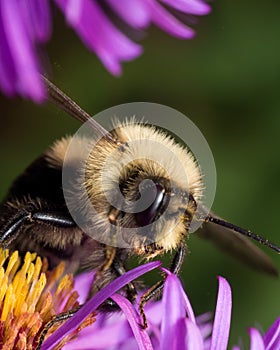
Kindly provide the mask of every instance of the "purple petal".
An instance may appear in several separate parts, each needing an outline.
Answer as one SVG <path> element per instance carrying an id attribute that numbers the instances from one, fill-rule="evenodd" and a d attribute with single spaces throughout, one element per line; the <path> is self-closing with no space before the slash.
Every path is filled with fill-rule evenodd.
<path id="1" fill-rule="evenodd" d="M 204 15 L 208 14 L 211 10 L 210 6 L 204 2 L 199 0 L 175 0 L 177 1 L 171 0 L 160 0 L 164 3 L 165 3 L 171 7 L 175 8 L 177 10 L 187 13 L 195 15 Z"/>
<path id="2" fill-rule="evenodd" d="M 203 339 L 201 335 L 201 333 L 199 329 L 191 320 L 187 319 L 185 320 L 186 326 L 186 342 L 185 349 L 190 350 L 203 350 L 204 348 L 203 343 Z"/>
<path id="3" fill-rule="evenodd" d="M 203 314 L 196 317 L 196 323 L 198 327 L 203 338 L 204 339 L 208 338 L 211 335 L 213 327 L 212 324 L 212 313 L 208 312 L 208 313 Z"/>
<path id="4" fill-rule="evenodd" d="M 28 29 L 29 35 L 35 42 L 41 43 L 45 42 L 50 39 L 52 28 L 51 14 L 50 9 L 50 4 L 49 0 L 23 0 L 19 2 L 19 7 L 18 11 L 20 11 L 21 15 L 25 20 L 25 25 Z"/>
<path id="5" fill-rule="evenodd" d="M 210 350 L 226 350 L 228 342 L 230 327 L 231 318 L 232 300 L 231 289 L 229 284 L 224 278 L 219 276 L 218 278 L 219 284 L 219 288 L 216 309 L 213 327 L 212 337 Z"/>
<path id="6" fill-rule="evenodd" d="M 81 18 L 83 6 L 83 1 L 72 0 L 68 0 L 68 2 L 64 2 L 64 6 L 61 1 L 61 7 L 65 8 L 64 9 L 65 16 L 67 19 L 70 24 L 71 22 L 73 26 L 75 22 L 78 25 Z"/>
<path id="7" fill-rule="evenodd" d="M 14 65 L 13 60 L 7 40 L 3 25 L 3 15 L 1 5 L 0 6 L 0 36 L 1 40 L 0 49 L 0 84 L 1 88 L 7 95 L 11 97 L 15 95 L 16 93 L 15 80 L 16 82 L 16 73 Z"/>
<path id="8" fill-rule="evenodd" d="M 146 4 L 144 0 L 124 0 L 120 1 L 112 0 L 106 0 L 118 15 L 127 23 L 132 27 L 138 29 L 146 28 L 149 24 L 151 20 L 149 9 Z"/>
<path id="9" fill-rule="evenodd" d="M 16 80 L 13 82 L 15 86 L 15 90 L 22 95 L 26 97 L 30 97 L 38 102 L 42 102 L 45 98 L 45 92 L 44 85 L 39 73 L 39 66 L 36 57 L 36 53 L 28 35 L 23 19 L 19 11 L 17 0 L 3 0 L 0 2 L 3 28 L 4 32 L 7 39 L 7 43 L 12 60 L 9 65 L 12 65 L 16 75 Z"/>
<path id="10" fill-rule="evenodd" d="M 161 262 L 152 262 L 144 265 L 139 266 L 134 269 L 129 271 L 112 282 L 106 286 L 91 298 L 75 315 L 64 324 L 44 342 L 41 348 L 43 350 L 50 349 L 56 345 L 68 334 L 72 331 L 76 329 L 79 324 L 92 312 L 98 308 L 102 303 L 127 284 L 132 281 L 136 279 L 140 276 L 160 266 Z"/>
<path id="11" fill-rule="evenodd" d="M 95 276 L 95 272 L 93 271 L 89 272 L 85 272 L 80 274 L 75 277 L 75 284 L 74 289 L 78 291 L 79 295 L 79 296 L 78 300 L 80 304 L 83 304 L 86 300 L 89 294 L 91 286 L 93 282 Z"/>
<path id="12" fill-rule="evenodd" d="M 185 339 L 186 331 L 185 325 L 182 325 L 181 319 L 185 319 L 185 314 L 184 301 L 182 297 L 182 291 L 181 284 L 178 278 L 174 274 L 168 273 L 167 276 L 164 287 L 162 299 L 162 305 L 163 311 L 161 329 L 161 350 L 174 349 L 181 349 L 182 344 L 178 344 L 175 338 L 181 339 Z"/>
<path id="13" fill-rule="evenodd" d="M 232 350 L 240 350 L 240 347 L 236 346 L 234 346 L 233 345 Z"/>
<path id="14" fill-rule="evenodd" d="M 73 22 L 73 16 L 67 18 L 69 23 L 76 31 L 85 44 L 93 51 L 94 51 L 105 66 L 112 74 L 117 75 L 121 74 L 121 66 L 120 62 L 133 59 L 142 53 L 141 47 L 130 40 L 117 29 L 110 21 L 103 12 L 96 1 L 92 0 L 83 0 L 80 11 L 80 17 Z M 67 8 L 68 2 L 65 0 L 55 0 L 58 5 L 67 16 Z"/>
<path id="15" fill-rule="evenodd" d="M 154 302 L 150 302 L 146 304 L 145 310 L 147 311 L 146 314 L 148 321 L 148 323 L 149 327 L 151 323 L 158 326 L 160 325 L 162 318 L 162 302 L 160 299 L 159 301 L 152 303 Z"/>
<path id="16" fill-rule="evenodd" d="M 265 348 L 262 336 L 258 330 L 254 328 L 250 328 L 249 330 L 250 338 L 250 350 L 265 350 Z"/>
<path id="17" fill-rule="evenodd" d="M 117 319 L 112 323 L 107 322 L 104 327 L 98 327 L 95 323 L 89 326 L 82 330 L 79 334 L 78 339 L 70 342 L 63 347 L 63 350 L 83 350 L 88 349 L 89 345 L 91 349 L 101 349 L 118 348 L 119 345 L 123 343 L 129 338 L 131 337 L 131 330 L 126 320 L 118 315 L 118 319 Z M 99 315 L 97 319 L 98 321 Z"/>
<path id="18" fill-rule="evenodd" d="M 280 316 L 273 324 L 269 329 L 264 336 L 264 340 L 265 348 L 267 350 L 279 350 L 280 348 Z"/>
<path id="19" fill-rule="evenodd" d="M 153 324 L 150 322 L 149 321 L 149 326 L 148 330 L 150 335 L 151 333 L 151 338 L 152 344 L 154 349 L 160 349 L 161 338 L 160 331 L 159 327 L 158 326 Z"/>
<path id="20" fill-rule="evenodd" d="M 149 337 L 146 331 L 142 329 L 138 325 L 141 324 L 141 320 L 135 309 L 129 301 L 124 297 L 120 295 L 114 294 L 114 295 L 110 297 L 117 303 L 124 313 L 130 325 L 134 335 L 137 342 L 138 348 L 141 350 L 152 350 L 153 348 Z"/>
<path id="21" fill-rule="evenodd" d="M 155 0 L 146 0 L 149 5 L 152 16 L 152 20 L 155 24 L 168 33 L 179 38 L 190 39 L 194 37 L 195 33 L 191 28 L 183 24 L 179 21 L 173 16 L 163 7 Z"/>
<path id="22" fill-rule="evenodd" d="M 190 302 L 187 295 L 184 290 L 182 285 L 179 279 L 178 280 L 178 284 L 179 282 L 181 292 L 181 296 L 184 302 L 185 309 L 188 316 L 194 324 L 195 322 L 196 324 L 196 319 Z M 173 275 L 170 271 L 164 268 L 161 268 L 161 270 L 165 272 L 168 275 L 166 276 Z"/>

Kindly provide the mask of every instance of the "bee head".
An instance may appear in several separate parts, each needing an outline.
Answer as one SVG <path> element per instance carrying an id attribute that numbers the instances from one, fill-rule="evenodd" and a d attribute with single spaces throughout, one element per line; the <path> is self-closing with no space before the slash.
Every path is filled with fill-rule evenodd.
<path id="1" fill-rule="evenodd" d="M 78 173 L 67 177 L 74 185 L 68 189 L 69 197 L 67 203 L 71 213 L 87 233 L 96 239 L 108 245 L 138 249 L 138 254 L 146 251 L 148 246 L 153 245 L 158 251 L 175 249 L 187 234 L 198 203 L 202 196 L 202 178 L 200 169 L 193 155 L 187 148 L 182 146 L 164 131 L 148 124 L 140 123 L 131 120 L 124 123 L 117 123 L 112 134 L 117 143 L 104 138 L 94 142 L 90 139 L 82 139 L 78 137 L 71 144 L 67 165 L 74 163 L 73 168 L 80 169 Z M 85 150 L 82 157 L 75 155 L 80 153 L 79 148 Z M 73 176 L 78 180 L 73 181 Z"/>
<path id="2" fill-rule="evenodd" d="M 116 126 L 114 135 L 120 142 L 119 148 L 115 151 L 113 156 L 109 157 L 106 169 L 103 175 L 106 192 L 110 194 L 110 205 L 108 209 L 108 216 L 110 223 L 118 227 L 120 231 L 127 231 L 126 241 L 135 246 L 140 246 L 143 251 L 146 246 L 153 244 L 159 249 L 168 250 L 175 248 L 182 237 L 187 235 L 189 225 L 193 217 L 196 207 L 196 201 L 201 198 L 202 188 L 200 170 L 192 154 L 185 148 L 179 145 L 167 134 L 150 125 L 135 123 L 127 123 Z"/>

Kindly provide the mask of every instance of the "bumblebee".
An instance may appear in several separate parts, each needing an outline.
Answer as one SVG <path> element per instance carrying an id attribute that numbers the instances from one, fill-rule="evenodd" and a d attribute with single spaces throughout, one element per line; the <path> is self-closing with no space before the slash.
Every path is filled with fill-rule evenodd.
<path id="1" fill-rule="evenodd" d="M 221 219 L 211 212 L 207 212 L 204 216 L 197 213 L 197 207 L 202 197 L 203 179 L 198 162 L 189 150 L 178 143 L 165 131 L 144 123 L 115 122 L 114 132 L 108 132 L 51 82 L 44 78 L 48 88 L 50 100 L 82 123 L 89 122 L 90 127 L 99 135 L 99 139 L 85 163 L 85 176 L 80 176 L 79 168 L 81 153 L 91 141 L 81 137 L 76 144 L 78 149 L 69 157 L 65 157 L 73 137 L 67 137 L 55 142 L 44 154 L 37 159 L 16 179 L 0 207 L 0 245 L 11 250 L 18 250 L 22 255 L 27 251 L 33 251 L 48 259 L 49 267 L 54 268 L 61 260 L 65 262 L 67 272 L 75 273 L 80 270 L 96 268 L 98 277 L 90 291 L 91 296 L 118 276 L 125 272 L 127 260 L 132 256 L 147 260 L 169 252 L 174 252 L 170 268 L 173 273 L 178 274 L 184 260 L 190 225 L 193 220 L 203 220 L 202 226 L 196 234 L 213 241 L 221 248 L 260 271 L 275 275 L 277 272 L 270 258 L 247 238 L 251 238 L 269 247 L 279 253 L 280 247 L 257 235 Z M 71 205 L 66 204 L 62 186 L 62 171 L 63 167 L 71 170 L 72 177 L 68 179 L 71 194 L 83 187 L 98 214 L 94 220 L 84 207 L 78 205 L 74 195 Z M 128 203 L 136 203 L 140 197 L 150 203 L 142 209 L 136 206 L 131 211 L 120 205 L 112 205 L 104 193 L 113 193 L 117 188 Z M 143 327 L 147 326 L 143 309 L 146 302 L 162 291 L 164 281 L 160 281 L 148 290 L 143 296 L 140 303 L 140 309 L 143 319 Z M 177 157 L 180 162 L 174 162 L 172 158 L 163 156 L 157 147 L 150 147 L 151 141 L 162 145 Z M 73 211 L 84 218 L 84 222 L 91 227 L 94 235 L 90 234 L 77 224 L 72 215 Z M 119 247 L 117 234 L 124 228 L 130 233 L 124 238 L 129 247 Z M 127 286 L 125 293 L 132 302 L 135 298 L 136 292 L 133 282 Z M 108 158 L 110 162 L 106 172 L 102 171 Z M 150 231 L 139 231 L 139 227 L 151 227 Z M 107 306 L 112 309 L 116 306 L 108 300 Z M 149 181 L 140 192 L 139 187 L 145 182 Z M 126 165 L 120 172 L 120 165 L 124 161 Z M 139 139 L 143 140 L 134 146 L 133 141 Z M 104 241 L 104 237 L 109 237 L 109 242 Z M 185 173 L 188 178 L 186 186 Z M 161 159 L 160 165 L 156 159 Z"/>

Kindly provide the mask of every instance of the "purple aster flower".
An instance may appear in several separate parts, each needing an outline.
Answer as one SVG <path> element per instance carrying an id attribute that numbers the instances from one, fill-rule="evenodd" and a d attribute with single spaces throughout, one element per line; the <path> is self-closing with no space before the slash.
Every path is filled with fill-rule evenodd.
<path id="1" fill-rule="evenodd" d="M 141 46 L 130 40 L 110 19 L 105 10 L 106 6 L 118 18 L 132 28 L 139 30 L 147 28 L 151 24 L 155 24 L 163 30 L 172 35 L 182 39 L 191 39 L 194 35 L 194 30 L 179 20 L 174 13 L 178 13 L 194 15 L 205 15 L 210 11 L 210 7 L 203 0 L 105 0 L 101 1 L 93 0 L 53 0 L 64 14 L 68 23 L 77 33 L 86 46 L 97 55 L 104 65 L 112 74 L 117 75 L 121 74 L 121 62 L 131 60 L 140 55 L 142 51 Z M 8 96 L 20 95 L 41 103 L 45 97 L 45 89 L 39 74 L 42 70 L 37 53 L 38 46 L 44 44 L 49 40 L 51 33 L 51 0 L 0 0 L 0 88 Z"/>
<path id="2" fill-rule="evenodd" d="M 60 341 L 68 334 L 107 298 L 111 297 L 119 306 L 122 312 L 110 314 L 99 313 L 96 317 L 96 322 L 82 331 L 78 339 L 67 344 L 64 348 L 65 350 L 84 349 L 150 349 L 175 349 L 222 350 L 227 348 L 231 313 L 231 290 L 225 279 L 219 277 L 219 290 L 214 325 L 212 326 L 210 313 L 202 315 L 196 318 L 188 298 L 184 291 L 180 281 L 177 276 L 164 269 L 167 276 L 161 301 L 147 303 L 145 310 L 149 326 L 146 331 L 139 327 L 141 320 L 136 308 L 123 296 L 119 294 L 115 294 L 117 290 L 132 280 L 158 266 L 160 263 L 149 263 L 128 272 L 111 283 L 88 301 L 84 307 L 43 343 L 42 350 L 49 349 Z M 76 289 L 86 289 L 85 297 L 92 279 L 92 273 L 77 277 Z"/>
<path id="3" fill-rule="evenodd" d="M 43 343 L 41 349 L 44 350 L 50 349 L 59 343 L 64 337 L 70 333 L 91 314 L 93 310 L 95 310 L 106 300 L 111 297 L 118 304 L 119 304 L 126 315 L 138 344 L 142 345 L 142 349 L 146 349 L 150 340 L 145 331 L 142 331 L 139 326 L 140 320 L 133 307 L 125 298 L 115 294 L 120 289 L 130 282 L 136 279 L 155 268 L 160 266 L 160 262 L 153 262 L 141 265 L 129 271 L 112 282 L 101 290 L 88 301 L 71 319 L 64 324 L 52 335 Z M 92 277 L 87 276 L 92 283 Z"/>
<path id="4" fill-rule="evenodd" d="M 115 293 L 131 281 L 160 266 L 160 262 L 152 262 L 140 266 L 128 272 L 115 280 L 105 287 L 89 300 L 71 319 L 61 326 L 57 324 L 49 330 L 50 335 L 41 346 L 43 350 L 49 349 L 80 350 L 114 349 L 126 350 L 130 349 L 151 350 L 179 349 L 192 350 L 226 350 L 228 345 L 232 302 L 230 286 L 224 278 L 219 277 L 219 288 L 214 323 L 211 322 L 211 312 L 195 317 L 192 307 L 178 277 L 163 268 L 166 276 L 162 300 L 148 303 L 145 309 L 149 327 L 145 330 L 140 327 L 141 319 L 137 310 L 138 299 L 135 307 L 123 295 Z M 95 272 L 85 273 L 77 277 L 74 285 L 72 276 L 66 274 L 55 287 L 55 283 L 62 274 L 64 268 L 62 263 L 51 271 L 47 271 L 47 265 L 35 254 L 27 253 L 22 265 L 17 251 L 10 255 L 0 249 L 0 266 L 7 259 L 6 267 L 2 266 L 1 283 L 1 296 L 0 343 L 3 349 L 32 349 L 36 346 L 43 327 L 51 320 L 51 316 L 70 310 L 80 304 L 85 303 L 91 285 L 94 281 Z M 256 328 L 250 328 L 249 332 L 251 340 L 250 350 L 280 350 L 280 316 L 263 336 Z M 95 311 L 110 296 L 120 308 L 120 312 L 109 314 Z M 232 350 L 241 350 L 236 345 Z M 75 289 L 79 290 L 79 297 Z"/>
<path id="5" fill-rule="evenodd" d="M 135 307 L 123 296 L 115 292 L 130 281 L 159 266 L 159 262 L 153 262 L 136 268 L 128 272 L 111 283 L 88 301 L 83 308 L 47 339 L 42 346 L 42 350 L 50 349 L 68 334 L 105 300 L 110 297 L 119 305 L 121 311 L 112 314 L 98 313 L 96 317 L 96 322 L 81 331 L 77 340 L 72 341 L 64 346 L 63 350 L 106 350 L 125 350 L 130 349 L 151 350 L 179 349 L 192 350 L 227 350 L 230 327 L 232 303 L 231 289 L 227 281 L 222 277 L 218 277 L 219 287 L 214 322 L 211 321 L 211 312 L 195 317 L 191 304 L 177 276 L 164 269 L 163 270 L 166 274 L 166 280 L 161 300 L 148 303 L 145 309 L 149 327 L 144 331 L 139 325 L 141 320 L 137 310 L 137 302 Z M 280 317 L 263 336 L 254 327 L 249 330 L 251 341 L 250 350 L 280 350 Z M 76 277 L 76 288 L 84 293 L 80 297 L 80 302 L 84 302 L 93 278 L 93 272 Z M 239 347 L 233 347 L 232 350 L 240 350 Z"/>

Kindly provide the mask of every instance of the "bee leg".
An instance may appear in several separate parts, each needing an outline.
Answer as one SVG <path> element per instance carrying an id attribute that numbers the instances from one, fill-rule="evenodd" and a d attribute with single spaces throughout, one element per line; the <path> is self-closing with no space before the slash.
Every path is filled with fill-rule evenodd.
<path id="1" fill-rule="evenodd" d="M 159 296 L 162 292 L 164 285 L 164 281 L 166 280 L 162 280 L 158 282 L 150 288 L 148 290 L 146 293 L 144 293 L 140 300 L 139 307 L 139 312 L 142 319 L 142 323 L 140 324 L 143 329 L 146 329 L 148 326 L 147 319 L 145 314 L 144 309 L 145 306 L 148 301 Z"/>
<path id="2" fill-rule="evenodd" d="M 53 317 L 52 318 L 44 327 L 41 333 L 40 334 L 35 350 L 40 350 L 41 347 L 46 335 L 48 332 L 55 324 L 60 323 L 67 320 L 73 316 L 81 307 L 82 305 L 79 306 L 71 310 L 64 312 Z"/>
<path id="3" fill-rule="evenodd" d="M 106 249 L 106 255 L 104 264 L 101 265 L 97 272 L 98 275 L 102 275 L 103 272 L 109 269 L 112 265 L 115 258 L 117 249 L 115 247 L 109 246 L 106 245 L 105 251 Z"/>
<path id="4" fill-rule="evenodd" d="M 112 271 L 114 271 L 115 278 L 122 275 L 126 273 L 126 270 L 122 262 L 117 258 L 115 258 L 113 262 L 111 267 Z M 125 295 L 128 300 L 133 303 L 135 300 L 137 296 L 136 288 L 132 282 L 129 282 L 125 287 Z M 107 299 L 99 308 L 101 310 L 107 312 L 112 312 L 118 310 L 120 310 L 119 306 L 111 299 Z"/>
<path id="5" fill-rule="evenodd" d="M 105 250 L 106 253 L 105 260 L 104 264 L 101 265 L 97 272 L 97 274 L 102 274 L 102 273 L 110 268 L 116 256 L 116 252 L 117 250 L 116 246 L 106 245 Z M 111 208 L 108 217 L 109 220 L 112 225 L 115 226 L 117 225 L 118 218 L 122 215 L 121 211 L 115 208 Z M 115 236 L 113 232 L 112 238 L 112 242 L 115 243 Z"/>
<path id="6" fill-rule="evenodd" d="M 143 329 L 147 329 L 148 325 L 146 317 L 144 310 L 144 307 L 148 301 L 159 296 L 162 292 L 164 285 L 165 279 L 163 279 L 151 287 L 141 298 L 139 305 L 139 311 L 142 319 L 142 323 L 141 325 Z M 170 271 L 175 274 L 177 275 L 179 273 L 182 266 L 186 250 L 185 244 L 182 240 L 178 249 L 175 254 L 170 267 Z"/>
<path id="7" fill-rule="evenodd" d="M 26 225 L 32 223 L 42 223 L 54 226 L 63 228 L 72 227 L 76 226 L 75 222 L 69 217 L 57 212 L 49 212 L 39 211 L 33 212 L 25 209 L 21 209 L 17 214 L 7 221 L 6 225 L 0 229 L 0 246 L 6 248 L 13 240 L 17 238 L 20 233 L 20 229 Z"/>

